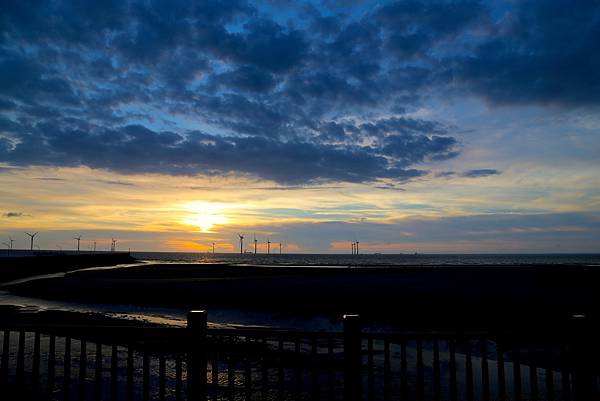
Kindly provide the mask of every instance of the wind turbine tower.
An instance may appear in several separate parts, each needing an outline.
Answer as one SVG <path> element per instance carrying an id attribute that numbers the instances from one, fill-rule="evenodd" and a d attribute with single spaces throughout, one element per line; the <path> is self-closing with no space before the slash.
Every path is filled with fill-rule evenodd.
<path id="1" fill-rule="evenodd" d="M 270 254 L 270 246 L 271 242 L 269 238 L 267 240 L 268 250 L 268 254 Z"/>
<path id="2" fill-rule="evenodd" d="M 212 246 L 212 252 L 214 255 L 215 251 L 215 244 L 213 241 Z"/>
<path id="3" fill-rule="evenodd" d="M 240 254 L 243 254 L 243 242 L 244 236 L 245 235 L 237 233 L 240 240 Z"/>
<path id="4" fill-rule="evenodd" d="M 93 251 L 96 252 L 97 241 L 95 239 L 93 242 Z"/>
<path id="5" fill-rule="evenodd" d="M 282 254 L 282 244 L 280 241 L 279 246 L 279 254 Z"/>
<path id="6" fill-rule="evenodd" d="M 117 240 L 116 240 L 113 238 L 111 238 L 111 252 L 115 252 L 116 250 L 116 246 Z"/>
<path id="7" fill-rule="evenodd" d="M 360 254 L 359 253 L 359 242 L 358 239 L 355 243 L 356 251 L 356 255 Z"/>
<path id="8" fill-rule="evenodd" d="M 254 254 L 257 254 L 257 240 L 255 234 L 254 237 Z"/>
<path id="9" fill-rule="evenodd" d="M 9 241 L 7 242 L 3 242 L 3 244 L 7 246 L 7 255 L 11 256 L 10 255 L 10 254 L 13 248 L 13 244 L 14 240 L 9 235 Z"/>
<path id="10" fill-rule="evenodd" d="M 351 246 L 352 251 L 351 252 L 353 256 L 355 253 L 355 243 L 353 242 L 352 241 Z"/>
<path id="11" fill-rule="evenodd" d="M 33 234 L 26 232 L 25 232 L 29 237 L 30 235 L 30 241 L 31 239 L 30 245 L 30 249 L 32 252 L 34 245 L 34 237 L 39 233 L 37 232 L 33 233 Z"/>
<path id="12" fill-rule="evenodd" d="M 77 252 L 81 251 L 80 250 L 80 245 L 81 235 L 77 237 L 72 238 L 76 240 L 77 240 Z"/>

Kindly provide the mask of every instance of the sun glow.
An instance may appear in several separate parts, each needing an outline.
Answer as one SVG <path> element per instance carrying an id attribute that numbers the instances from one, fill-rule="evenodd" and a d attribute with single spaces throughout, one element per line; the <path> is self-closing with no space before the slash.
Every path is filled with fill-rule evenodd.
<path id="1" fill-rule="evenodd" d="M 188 214 L 183 220 L 184 224 L 190 225 L 198 227 L 200 232 L 211 232 L 217 226 L 225 225 L 229 222 L 229 218 L 225 215 L 227 209 L 225 205 L 216 203 L 204 202 L 190 202 L 185 205 L 184 208 Z"/>

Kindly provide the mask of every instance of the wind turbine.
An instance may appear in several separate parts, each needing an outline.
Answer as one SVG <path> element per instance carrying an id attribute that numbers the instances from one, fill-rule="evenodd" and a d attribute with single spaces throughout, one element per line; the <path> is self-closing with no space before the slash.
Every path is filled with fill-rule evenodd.
<path id="1" fill-rule="evenodd" d="M 352 242 L 351 245 L 352 252 L 351 250 L 352 255 L 356 254 L 355 253 L 355 242 Z"/>
<path id="2" fill-rule="evenodd" d="M 213 241 L 212 246 L 212 252 L 214 255 L 215 251 L 215 244 Z"/>
<path id="3" fill-rule="evenodd" d="M 116 246 L 117 240 L 115 240 L 115 239 L 111 237 L 111 252 L 115 252 L 116 250 Z"/>
<path id="4" fill-rule="evenodd" d="M 93 242 L 93 251 L 96 252 L 96 248 L 97 242 L 95 239 Z"/>
<path id="5" fill-rule="evenodd" d="M 73 239 L 77 240 L 77 250 L 79 253 L 80 249 L 80 241 L 82 237 L 81 236 L 80 234 L 78 237 L 73 237 Z"/>
<path id="6" fill-rule="evenodd" d="M 356 255 L 360 254 L 359 253 L 359 242 L 357 239 L 355 242 L 356 251 Z"/>
<path id="7" fill-rule="evenodd" d="M 39 233 L 37 232 L 33 233 L 33 234 L 26 232 L 25 232 L 29 237 L 30 235 L 31 243 L 30 248 L 31 252 L 33 250 L 34 242 L 34 237 Z"/>
<path id="8" fill-rule="evenodd" d="M 282 244 L 280 241 L 279 246 L 279 254 L 282 254 Z"/>
<path id="9" fill-rule="evenodd" d="M 243 252 L 243 244 L 244 236 L 245 235 L 237 233 L 240 240 L 240 254 L 244 253 Z"/>
<path id="10" fill-rule="evenodd" d="M 2 244 L 7 246 L 7 255 L 10 256 L 11 244 L 7 242 L 2 242 Z"/>
<path id="11" fill-rule="evenodd" d="M 268 250 L 268 254 L 270 254 L 270 245 L 271 243 L 269 237 L 267 240 Z"/>
<path id="12" fill-rule="evenodd" d="M 13 244 L 14 240 L 9 235 L 9 242 L 3 242 L 3 244 L 7 246 L 7 254 L 10 255 L 10 253 L 13 248 Z"/>
<path id="13" fill-rule="evenodd" d="M 255 234 L 254 237 L 254 254 L 257 254 L 257 240 Z"/>

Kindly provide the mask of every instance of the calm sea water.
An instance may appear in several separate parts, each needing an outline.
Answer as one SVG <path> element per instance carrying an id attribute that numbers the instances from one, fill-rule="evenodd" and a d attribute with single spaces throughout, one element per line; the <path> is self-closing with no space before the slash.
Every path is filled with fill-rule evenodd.
<path id="1" fill-rule="evenodd" d="M 538 264 L 555 264 L 600 265 L 600 254 L 392 254 L 366 254 L 362 255 L 334 254 L 245 254 L 218 253 L 216 254 L 200 253 L 161 252 L 132 252 L 133 256 L 141 260 L 156 261 L 175 263 L 224 263 L 247 264 L 286 265 L 311 265 L 316 266 L 323 265 L 330 266 L 334 265 L 343 266 L 353 265 L 370 266 L 415 265 L 513 265 Z"/>
<path id="2" fill-rule="evenodd" d="M 344 254 L 279 254 L 277 249 L 272 254 L 206 253 L 172 252 L 131 252 L 132 256 L 143 261 L 170 263 L 204 263 L 282 265 L 337 266 L 395 266 L 422 265 L 426 266 L 443 265 L 525 265 L 548 264 L 591 265 L 600 266 L 600 253 L 592 254 L 362 254 L 358 255 Z M 78 254 L 79 252 L 71 250 L 55 251 L 33 251 L 19 249 L 11 251 L 0 251 L 0 257 L 6 256 L 19 257 L 40 254 Z M 80 253 L 90 253 L 88 250 Z"/>

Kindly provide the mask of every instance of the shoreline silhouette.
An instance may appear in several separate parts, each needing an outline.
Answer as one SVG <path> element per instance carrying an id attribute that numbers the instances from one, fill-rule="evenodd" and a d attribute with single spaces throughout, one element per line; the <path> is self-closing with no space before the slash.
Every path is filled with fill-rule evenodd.
<path id="1" fill-rule="evenodd" d="M 507 329 L 517 327 L 551 326 L 583 314 L 593 319 L 596 313 L 593 307 L 599 300 L 594 284 L 598 281 L 600 271 L 592 267 L 560 265 L 500 266 L 418 266 L 350 268 L 287 266 L 248 266 L 213 264 L 141 264 L 112 269 L 72 271 L 60 277 L 41 278 L 2 287 L 17 295 L 81 303 L 122 304 L 170 308 L 228 308 L 243 311 L 266 311 L 286 316 L 308 317 L 318 315 L 337 318 L 345 313 L 360 313 L 368 324 L 401 324 L 404 329 L 437 330 Z"/>

